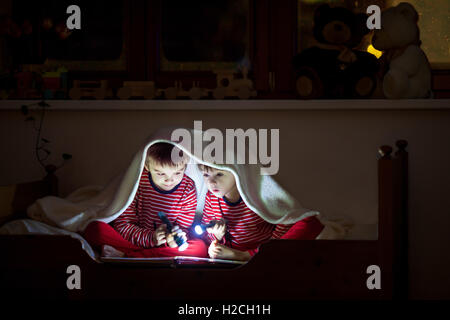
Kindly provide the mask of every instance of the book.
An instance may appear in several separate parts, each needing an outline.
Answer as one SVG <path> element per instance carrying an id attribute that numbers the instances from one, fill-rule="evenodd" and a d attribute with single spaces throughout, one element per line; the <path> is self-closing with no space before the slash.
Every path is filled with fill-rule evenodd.
<path id="1" fill-rule="evenodd" d="M 245 261 L 231 260 L 219 259 L 203 258 L 199 257 L 177 256 L 172 257 L 143 258 L 115 257 L 101 257 L 100 260 L 105 263 L 120 264 L 135 264 L 153 266 L 167 266 L 171 267 L 184 266 L 211 267 L 217 266 L 218 267 L 232 267 L 245 264 Z"/>

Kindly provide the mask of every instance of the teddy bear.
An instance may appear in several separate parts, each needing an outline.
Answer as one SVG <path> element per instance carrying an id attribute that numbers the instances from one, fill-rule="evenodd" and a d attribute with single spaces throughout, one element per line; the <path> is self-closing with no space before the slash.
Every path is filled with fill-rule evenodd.
<path id="1" fill-rule="evenodd" d="M 421 44 L 419 28 L 417 24 L 418 20 L 418 13 L 412 5 L 406 2 L 402 2 L 396 6 L 389 8 L 382 12 L 381 17 L 381 29 L 375 30 L 372 40 L 373 47 L 384 52 L 380 59 L 382 67 L 382 90 L 386 98 L 394 99 L 409 98 L 426 98 L 431 97 L 431 69 L 426 55 L 420 47 Z"/>
<path id="2" fill-rule="evenodd" d="M 367 52 L 353 49 L 359 45 L 364 36 L 371 31 L 366 27 L 367 15 L 362 13 L 356 14 L 343 7 L 331 7 L 324 3 L 315 10 L 314 17 L 313 35 L 316 42 L 313 46 L 304 50 L 295 56 L 293 60 L 293 65 L 296 76 L 296 87 L 299 98 L 306 99 L 329 98 L 360 98 L 369 97 L 376 87 L 376 75 L 378 71 L 378 62 L 375 56 Z"/>

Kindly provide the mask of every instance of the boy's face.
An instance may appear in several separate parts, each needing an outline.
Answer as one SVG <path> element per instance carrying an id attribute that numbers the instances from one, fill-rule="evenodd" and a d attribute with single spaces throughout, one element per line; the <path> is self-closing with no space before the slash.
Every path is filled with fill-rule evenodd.
<path id="1" fill-rule="evenodd" d="M 173 189 L 176 185 L 180 183 L 182 179 L 186 168 L 186 164 L 184 163 L 177 166 L 163 166 L 155 161 L 152 157 L 149 157 L 146 165 L 146 169 L 150 172 L 152 179 L 155 185 L 160 189 L 165 191 L 169 191 Z"/>
<path id="2" fill-rule="evenodd" d="M 233 174 L 231 172 L 223 170 L 218 170 L 210 167 L 208 171 L 204 170 L 202 171 L 205 182 L 210 192 L 211 192 L 216 196 L 220 198 L 224 196 L 229 200 L 236 199 L 239 195 Z"/>

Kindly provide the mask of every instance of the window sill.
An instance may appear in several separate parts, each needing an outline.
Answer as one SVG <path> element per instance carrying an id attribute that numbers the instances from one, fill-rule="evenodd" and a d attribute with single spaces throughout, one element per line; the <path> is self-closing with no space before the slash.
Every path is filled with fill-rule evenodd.
<path id="1" fill-rule="evenodd" d="M 403 100 L 394 100 L 374 99 L 372 100 L 51 100 L 45 101 L 51 106 L 48 110 L 89 111 L 135 111 L 158 110 L 205 110 L 209 111 L 218 110 L 252 110 L 259 111 L 266 110 L 270 111 L 291 110 L 450 110 L 450 99 L 425 99 Z M 36 108 L 30 104 L 40 102 L 37 100 L 0 100 L 0 110 L 5 111 L 16 110 L 20 110 L 22 105 L 29 105 L 31 109 Z"/>

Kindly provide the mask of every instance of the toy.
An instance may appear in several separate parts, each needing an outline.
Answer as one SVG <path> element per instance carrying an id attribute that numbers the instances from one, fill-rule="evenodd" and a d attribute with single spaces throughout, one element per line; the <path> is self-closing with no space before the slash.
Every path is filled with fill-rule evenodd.
<path id="1" fill-rule="evenodd" d="M 390 98 L 424 98 L 431 97 L 431 69 L 427 58 L 420 46 L 421 42 L 419 37 L 420 35 L 417 23 L 418 19 L 418 14 L 414 7 L 408 3 L 403 2 L 396 6 L 389 8 L 382 13 L 381 18 L 382 29 L 375 31 L 372 39 L 372 43 L 375 48 L 384 52 L 381 58 L 383 69 L 382 86 L 385 97 Z"/>
<path id="2" fill-rule="evenodd" d="M 28 71 L 20 71 L 13 74 L 16 81 L 15 86 L 15 90 L 13 90 L 8 96 L 9 99 L 38 99 L 42 97 L 40 90 L 41 84 L 41 79 L 39 75 L 34 72 Z"/>
<path id="3" fill-rule="evenodd" d="M 194 100 L 200 99 L 208 96 L 208 90 L 204 89 L 199 87 L 199 82 L 193 82 L 193 85 L 191 89 L 190 89 L 188 93 L 190 98 Z"/>
<path id="4" fill-rule="evenodd" d="M 234 70 L 215 70 L 217 85 L 216 89 L 201 88 L 199 81 L 192 81 L 192 87 L 188 90 L 184 89 L 181 81 L 175 81 L 174 86 L 163 89 L 156 89 L 154 81 L 128 81 L 124 82 L 123 87 L 118 90 L 117 96 L 121 99 L 128 99 L 132 97 L 142 97 L 145 99 L 152 99 L 163 95 L 165 99 L 172 100 L 179 98 L 184 99 L 191 99 L 195 100 L 209 97 L 210 93 L 216 99 L 223 99 L 227 97 L 236 97 L 240 99 L 248 99 L 257 95 L 257 93 L 253 86 L 253 82 L 248 77 L 248 72 L 247 68 L 242 68 L 242 78 L 235 79 Z"/>
<path id="5" fill-rule="evenodd" d="M 152 81 L 124 81 L 123 87 L 118 90 L 117 95 L 120 99 L 128 99 L 132 97 L 142 97 L 145 99 L 154 99 L 157 94 L 155 87 L 155 83 Z"/>
<path id="6" fill-rule="evenodd" d="M 303 99 L 322 98 L 357 98 L 370 96 L 376 87 L 376 73 L 378 69 L 377 59 L 372 54 L 354 49 L 369 31 L 366 25 L 367 16 L 363 14 L 355 14 L 346 8 L 340 7 L 332 8 L 325 3 L 315 10 L 313 33 L 317 43 L 294 57 L 293 64 L 296 75 L 296 85 L 298 96 Z"/>
<path id="7" fill-rule="evenodd" d="M 86 81 L 74 80 L 74 88 L 70 89 L 69 94 L 70 98 L 76 100 L 88 97 L 88 98 L 101 99 L 109 98 L 113 97 L 113 93 L 111 88 L 107 88 L 108 84 L 107 80 L 95 81 Z"/>
<path id="8" fill-rule="evenodd" d="M 240 99 L 248 99 L 251 97 L 255 97 L 257 94 L 256 90 L 254 90 L 252 80 L 248 79 L 248 70 L 245 66 L 242 70 L 243 79 L 234 79 L 234 71 L 220 70 L 215 70 L 217 82 L 217 88 L 213 90 L 213 95 L 215 99 L 223 99 L 226 97 L 237 97 Z"/>
<path id="9" fill-rule="evenodd" d="M 189 95 L 189 93 L 182 88 L 182 82 L 180 81 L 175 81 L 174 86 L 175 87 L 170 87 L 165 89 L 161 89 L 161 92 L 164 93 L 164 97 L 167 99 L 172 100 L 176 99 L 179 97 L 183 98 L 187 98 Z"/>
<path id="10" fill-rule="evenodd" d="M 189 98 L 195 100 L 200 99 L 204 97 L 207 97 L 209 93 L 209 90 L 205 89 L 199 87 L 199 82 L 197 82 L 193 81 L 192 88 L 187 91 L 183 89 L 181 81 L 176 81 L 174 85 L 174 87 L 170 87 L 160 91 L 164 92 L 164 96 L 168 99 L 185 98 Z"/>
<path id="11" fill-rule="evenodd" d="M 257 93 L 253 86 L 253 82 L 247 76 L 248 72 L 246 68 L 243 68 L 242 73 L 242 79 L 235 79 L 234 72 L 233 70 L 216 70 L 212 71 L 216 74 L 217 87 L 214 89 L 199 88 L 199 82 L 194 81 L 190 91 L 183 90 L 181 81 L 175 81 L 174 87 L 170 87 L 166 89 L 162 89 L 161 92 L 163 92 L 166 99 L 186 98 L 195 99 L 200 99 L 204 97 L 208 97 L 210 92 L 215 99 L 223 99 L 229 97 L 236 97 L 240 99 L 248 99 L 251 97 L 256 97 Z"/>
<path id="12" fill-rule="evenodd" d="M 32 88 L 33 76 L 32 72 L 19 72 L 14 75 L 16 79 L 17 83 L 17 87 L 15 97 L 16 98 L 26 99 L 29 98 L 29 92 Z"/>
<path id="13" fill-rule="evenodd" d="M 49 99 L 65 99 L 67 94 L 67 74 L 68 70 L 64 67 L 60 67 L 55 71 L 42 73 L 42 78 L 44 86 L 43 98 L 48 100 Z"/>

